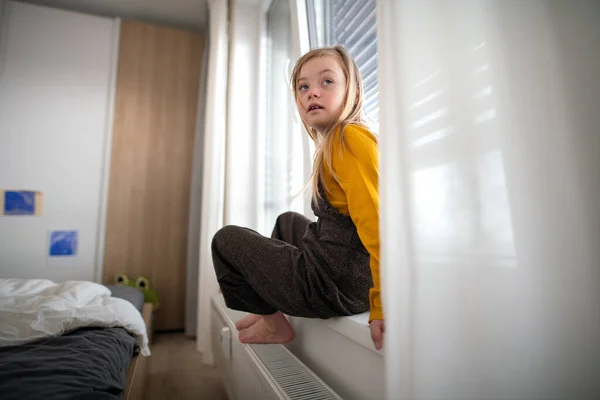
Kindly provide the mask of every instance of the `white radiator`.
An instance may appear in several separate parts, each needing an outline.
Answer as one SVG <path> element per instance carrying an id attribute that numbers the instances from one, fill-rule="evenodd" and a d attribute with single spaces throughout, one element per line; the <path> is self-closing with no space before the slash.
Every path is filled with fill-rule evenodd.
<path id="1" fill-rule="evenodd" d="M 265 400 L 269 399 L 278 400 L 332 400 L 341 398 L 316 375 L 289 351 L 284 345 L 242 345 L 237 338 L 237 332 L 230 314 L 237 314 L 226 308 L 221 297 L 212 298 L 211 322 L 212 348 L 217 366 L 223 376 L 228 393 L 231 400 Z"/>

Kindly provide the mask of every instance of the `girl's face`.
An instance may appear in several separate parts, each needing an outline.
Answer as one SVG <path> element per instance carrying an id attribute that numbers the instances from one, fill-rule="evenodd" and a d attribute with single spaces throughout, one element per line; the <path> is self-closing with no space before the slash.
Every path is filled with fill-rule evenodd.
<path id="1" fill-rule="evenodd" d="M 321 133 L 333 122 L 337 119 L 343 105 L 346 93 L 346 80 L 339 60 L 334 56 L 322 56 L 313 58 L 306 62 L 301 68 L 296 88 L 298 110 L 303 121 L 309 126 Z"/>

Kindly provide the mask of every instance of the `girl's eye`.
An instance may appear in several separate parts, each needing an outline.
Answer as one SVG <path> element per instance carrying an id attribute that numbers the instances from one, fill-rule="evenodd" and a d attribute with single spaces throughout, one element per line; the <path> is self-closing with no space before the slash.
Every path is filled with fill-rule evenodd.
<path id="1" fill-rule="evenodd" d="M 308 86 L 304 84 L 305 85 L 300 85 L 299 88 L 300 91 L 304 91 L 308 89 Z"/>
<path id="2" fill-rule="evenodd" d="M 329 79 L 325 79 L 323 82 L 323 84 L 328 85 L 332 84 L 333 82 L 333 81 Z"/>

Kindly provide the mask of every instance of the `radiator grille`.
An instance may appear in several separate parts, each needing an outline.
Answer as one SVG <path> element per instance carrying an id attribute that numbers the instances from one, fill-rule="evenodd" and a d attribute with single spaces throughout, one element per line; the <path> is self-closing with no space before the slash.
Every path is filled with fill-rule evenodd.
<path id="1" fill-rule="evenodd" d="M 292 354 L 288 349 L 281 345 L 249 345 L 282 392 L 291 400 L 337 400 L 341 398 L 309 369 Z"/>

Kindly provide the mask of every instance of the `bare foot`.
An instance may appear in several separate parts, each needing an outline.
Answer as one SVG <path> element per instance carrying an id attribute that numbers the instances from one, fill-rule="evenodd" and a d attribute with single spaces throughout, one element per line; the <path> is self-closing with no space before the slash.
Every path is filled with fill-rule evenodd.
<path id="1" fill-rule="evenodd" d="M 295 337 L 293 329 L 283 314 L 279 312 L 271 315 L 265 315 L 257 322 L 250 327 L 239 332 L 238 336 L 241 343 L 262 344 L 267 344 L 274 343 L 283 344 L 291 342 Z"/>
<path id="2" fill-rule="evenodd" d="M 238 331 L 248 328 L 253 325 L 260 320 L 264 316 L 260 315 L 252 314 L 248 314 L 242 319 L 238 321 L 237 321 L 235 325 Z"/>

